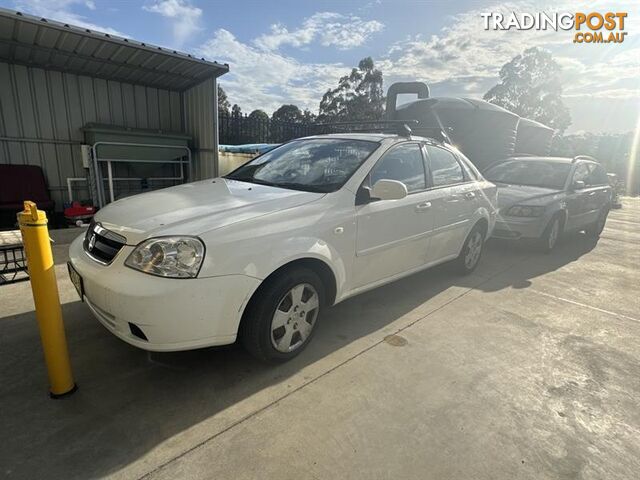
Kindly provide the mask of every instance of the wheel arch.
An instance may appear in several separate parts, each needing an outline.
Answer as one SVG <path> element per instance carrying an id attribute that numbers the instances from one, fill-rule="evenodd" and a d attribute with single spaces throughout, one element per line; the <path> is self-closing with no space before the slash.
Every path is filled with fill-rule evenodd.
<path id="1" fill-rule="evenodd" d="M 270 274 L 262 283 L 265 283 L 275 276 L 282 274 L 288 270 L 294 268 L 306 268 L 317 274 L 320 278 L 325 288 L 325 300 L 327 305 L 332 305 L 336 299 L 337 293 L 337 281 L 335 273 L 329 264 L 323 260 L 316 257 L 302 257 L 290 261 L 279 267 Z"/>
<path id="2" fill-rule="evenodd" d="M 560 217 L 561 224 L 560 226 L 562 230 L 564 230 L 567 224 L 568 216 L 568 211 L 564 208 L 560 208 L 551 215 L 550 220 L 556 217 Z"/>
<path id="3" fill-rule="evenodd" d="M 260 285 L 251 294 L 245 304 L 242 313 L 240 324 L 244 321 L 245 314 L 249 309 L 249 305 L 257 298 L 264 287 L 275 277 L 284 274 L 289 270 L 296 268 L 305 268 L 310 270 L 317 274 L 322 282 L 325 289 L 325 305 L 332 305 L 335 301 L 337 294 L 337 281 L 335 273 L 328 263 L 323 260 L 316 257 L 304 257 L 293 259 L 281 265 L 261 281 Z"/>

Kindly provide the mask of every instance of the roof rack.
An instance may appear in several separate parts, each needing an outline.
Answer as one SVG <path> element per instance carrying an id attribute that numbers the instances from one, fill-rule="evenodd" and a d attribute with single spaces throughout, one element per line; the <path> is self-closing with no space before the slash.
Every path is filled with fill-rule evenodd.
<path id="1" fill-rule="evenodd" d="M 598 162 L 595 158 L 588 155 L 577 155 L 573 157 L 572 162 L 573 163 L 574 163 L 578 160 L 587 160 L 591 161 Z"/>
<path id="2" fill-rule="evenodd" d="M 420 123 L 416 120 L 374 120 L 372 121 L 362 121 L 340 122 L 315 124 L 316 127 L 324 127 L 333 132 L 337 129 L 342 129 L 347 132 L 352 133 L 372 133 L 376 132 L 389 133 L 393 133 L 410 138 L 412 131 L 411 125 L 415 127 Z M 372 127 L 362 128 L 356 128 L 365 126 L 370 125 Z"/>

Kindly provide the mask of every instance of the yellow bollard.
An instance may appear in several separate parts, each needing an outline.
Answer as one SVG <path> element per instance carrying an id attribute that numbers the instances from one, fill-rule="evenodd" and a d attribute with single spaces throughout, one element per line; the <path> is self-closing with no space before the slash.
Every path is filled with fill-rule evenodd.
<path id="1" fill-rule="evenodd" d="M 24 210 L 17 215 L 23 240 L 39 329 L 50 383 L 50 397 L 57 398 L 75 392 L 77 388 L 73 379 L 68 353 L 52 253 L 47 225 L 46 212 L 37 209 L 36 204 L 30 201 L 24 201 Z"/>

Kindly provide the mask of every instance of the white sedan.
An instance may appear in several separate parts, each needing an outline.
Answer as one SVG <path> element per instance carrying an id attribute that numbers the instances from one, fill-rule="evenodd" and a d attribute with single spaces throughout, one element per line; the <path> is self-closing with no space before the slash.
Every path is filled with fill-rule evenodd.
<path id="1" fill-rule="evenodd" d="M 100 322 L 117 337 L 139 348 L 156 351 L 174 351 L 234 343 L 237 338 L 260 360 L 286 360 L 298 354 L 309 342 L 317 326 L 321 308 L 443 262 L 454 260 L 463 273 L 474 271 L 495 222 L 496 187 L 482 177 L 475 167 L 454 147 L 427 138 L 385 134 L 350 134 L 309 137 L 292 141 L 254 159 L 225 177 L 195 182 L 122 199 L 99 211 L 86 234 L 76 239 L 70 247 L 69 273 L 81 297 Z"/>

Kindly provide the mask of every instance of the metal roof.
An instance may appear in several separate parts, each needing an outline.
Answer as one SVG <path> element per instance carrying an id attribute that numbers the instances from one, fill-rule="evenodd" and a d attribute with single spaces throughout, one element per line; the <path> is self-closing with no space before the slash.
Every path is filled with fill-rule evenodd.
<path id="1" fill-rule="evenodd" d="M 229 71 L 229 66 L 172 50 L 54 21 L 0 8 L 0 61 L 88 76 L 171 90 L 183 91 L 211 77 L 217 77 Z"/>

